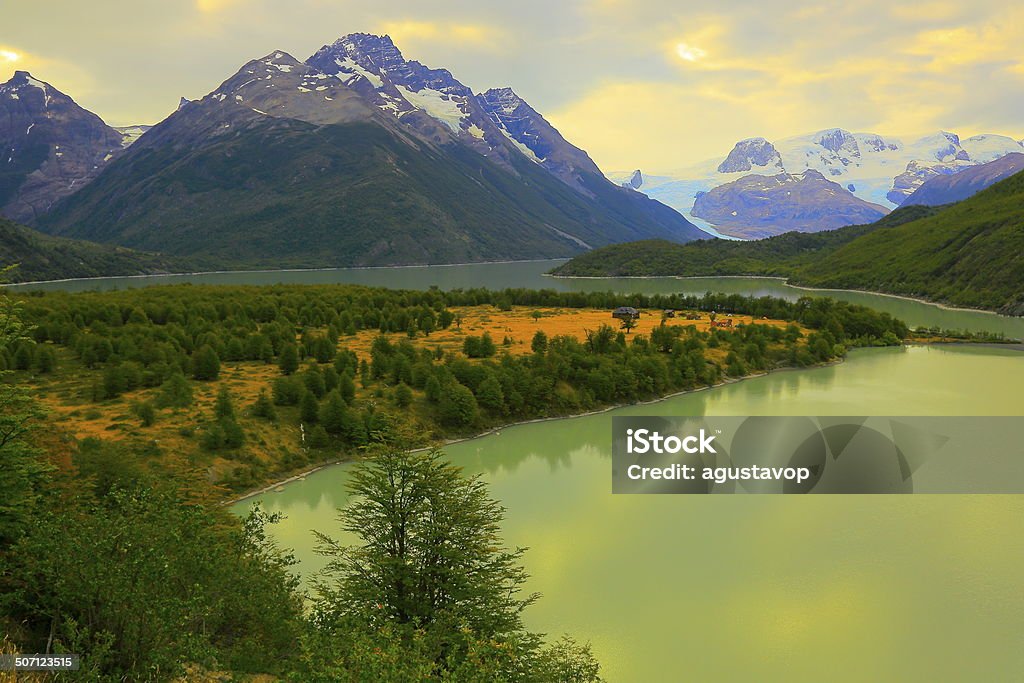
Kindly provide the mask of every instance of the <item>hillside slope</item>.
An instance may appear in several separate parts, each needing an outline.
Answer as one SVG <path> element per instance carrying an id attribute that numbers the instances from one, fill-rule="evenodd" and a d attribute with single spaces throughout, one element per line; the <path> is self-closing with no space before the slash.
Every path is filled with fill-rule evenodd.
<path id="1" fill-rule="evenodd" d="M 556 275 L 572 277 L 637 276 L 669 276 L 692 277 L 726 275 L 789 276 L 805 265 L 872 231 L 917 220 L 936 213 L 937 209 L 920 205 L 898 209 L 875 223 L 816 233 L 791 232 L 765 239 L 752 241 L 707 240 L 683 245 L 660 240 L 649 240 L 605 247 L 576 257 L 553 271 Z"/>
<path id="2" fill-rule="evenodd" d="M 924 298 L 960 306 L 997 310 L 1006 314 L 1024 315 L 1024 173 L 1019 173 L 972 197 L 926 218 L 885 230 L 876 230 L 844 245 L 828 256 L 799 268 L 792 279 L 797 282 L 814 286 L 864 289 Z"/>
<path id="3" fill-rule="evenodd" d="M 138 275 L 185 271 L 191 269 L 184 260 L 133 251 L 125 248 L 53 237 L 0 218 L 0 269 L 18 266 L 3 276 L 14 283 L 56 279 Z"/>

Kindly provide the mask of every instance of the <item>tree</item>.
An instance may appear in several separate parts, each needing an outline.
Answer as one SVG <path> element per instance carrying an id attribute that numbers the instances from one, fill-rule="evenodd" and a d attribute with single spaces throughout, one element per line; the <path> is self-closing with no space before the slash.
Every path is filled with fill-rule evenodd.
<path id="1" fill-rule="evenodd" d="M 447 387 L 440 397 L 439 410 L 442 422 L 451 426 L 462 427 L 469 425 L 476 420 L 478 412 L 477 402 L 471 390 L 456 381 L 452 381 L 451 385 Z"/>
<path id="2" fill-rule="evenodd" d="M 320 400 L 327 392 L 326 384 L 322 375 L 315 364 L 302 373 L 303 382 L 308 390 L 314 394 Z"/>
<path id="3" fill-rule="evenodd" d="M 338 513 L 342 530 L 357 537 L 358 545 L 344 546 L 327 535 L 318 533 L 318 551 L 328 559 L 325 568 L 314 580 L 313 630 L 305 648 L 310 654 L 303 680 L 319 683 L 364 680 L 399 681 L 414 680 L 600 683 L 599 666 L 588 648 L 565 637 L 544 648 L 538 635 L 524 630 L 521 613 L 539 596 L 522 592 L 528 576 L 520 564 L 524 550 L 505 548 L 499 533 L 505 510 L 491 498 L 479 477 L 466 478 L 437 451 L 415 454 L 387 448 L 355 467 L 347 488 L 352 502 Z"/>
<path id="4" fill-rule="evenodd" d="M 402 381 L 395 390 L 395 402 L 398 407 L 405 408 L 409 406 L 413 399 L 413 394 L 408 385 L 403 382 Z"/>
<path id="5" fill-rule="evenodd" d="M 531 344 L 531 348 L 534 353 L 543 353 L 547 350 L 548 342 L 548 337 L 542 330 L 538 330 L 534 335 Z"/>
<path id="6" fill-rule="evenodd" d="M 235 411 L 233 401 L 227 386 L 222 386 L 219 390 L 216 399 L 214 412 L 215 416 L 218 420 L 235 420 Z"/>
<path id="7" fill-rule="evenodd" d="M 220 367 L 220 360 L 218 355 L 214 349 L 208 345 L 203 345 L 193 356 L 193 377 L 197 380 L 203 380 L 210 381 L 215 380 L 219 377 Z"/>
<path id="8" fill-rule="evenodd" d="M 476 396 L 480 405 L 487 410 L 495 414 L 503 414 L 505 410 L 504 394 L 501 386 L 496 377 L 492 374 L 482 381 L 477 390 Z"/>
<path id="9" fill-rule="evenodd" d="M 287 343 L 281 350 L 279 360 L 279 367 L 284 375 L 291 375 L 299 368 L 299 361 L 298 352 L 294 343 Z"/>
<path id="10" fill-rule="evenodd" d="M 485 332 L 480 339 L 480 347 L 481 357 L 491 357 L 495 355 L 497 348 L 489 332 Z"/>
<path id="11" fill-rule="evenodd" d="M 299 404 L 303 394 L 306 390 L 302 383 L 295 377 L 281 377 L 274 380 L 272 387 L 272 394 L 274 403 L 278 405 L 291 406 Z"/>
<path id="12" fill-rule="evenodd" d="M 300 419 L 303 422 L 312 424 L 317 422 L 319 418 L 319 403 L 314 395 L 309 390 L 303 390 L 299 403 Z"/>
<path id="13" fill-rule="evenodd" d="M 44 374 L 50 373 L 55 369 L 56 363 L 56 354 L 50 346 L 43 346 L 38 351 L 36 357 L 36 362 L 39 373 Z"/>
<path id="14" fill-rule="evenodd" d="M 427 400 L 433 403 L 439 402 L 442 394 L 442 388 L 440 382 L 436 376 L 432 375 L 426 380 L 424 389 Z"/>
<path id="15" fill-rule="evenodd" d="M 339 435 L 344 431 L 347 417 L 347 408 L 344 400 L 338 391 L 332 391 L 327 396 L 324 402 L 320 407 L 318 416 L 323 429 L 330 434 Z"/>
<path id="16" fill-rule="evenodd" d="M 637 326 L 637 319 L 630 317 L 626 317 L 621 320 L 621 329 L 628 333 Z"/>
<path id="17" fill-rule="evenodd" d="M 17 346 L 14 355 L 14 369 L 20 371 L 27 371 L 31 369 L 35 362 L 35 345 L 29 341 L 25 340 Z"/>
<path id="18" fill-rule="evenodd" d="M 157 401 L 159 407 L 182 408 L 187 408 L 192 404 L 193 398 L 192 390 L 188 381 L 181 372 L 176 372 L 169 377 L 161 386 Z"/>
<path id="19" fill-rule="evenodd" d="M 354 401 L 356 392 L 355 384 L 351 376 L 346 372 L 341 375 L 338 382 L 338 389 L 343 399 L 350 404 Z"/>
<path id="20" fill-rule="evenodd" d="M 312 426 L 305 438 L 305 443 L 308 447 L 318 449 L 327 447 L 330 443 L 330 438 L 327 432 L 323 426 L 318 424 Z"/>
<path id="21" fill-rule="evenodd" d="M 485 637 L 507 640 L 522 631 L 521 612 L 537 597 L 521 593 L 528 575 L 519 565 L 523 550 L 502 548 L 500 529 L 505 510 L 489 496 L 479 477 L 466 479 L 436 451 L 415 453 L 387 450 L 354 469 L 348 488 L 353 502 L 338 514 L 342 529 L 360 539 L 360 545 L 348 548 L 318 532 L 319 552 L 327 558 L 327 566 L 316 582 L 316 620 L 327 625 L 353 618 L 374 627 L 388 623 L 426 631 L 436 646 L 439 661 L 464 637 L 459 633 L 463 628 Z"/>
<path id="22" fill-rule="evenodd" d="M 262 418 L 272 422 L 276 422 L 277 418 L 276 410 L 273 403 L 267 394 L 266 389 L 261 389 L 259 394 L 255 402 L 252 407 L 251 412 L 253 416 Z"/>

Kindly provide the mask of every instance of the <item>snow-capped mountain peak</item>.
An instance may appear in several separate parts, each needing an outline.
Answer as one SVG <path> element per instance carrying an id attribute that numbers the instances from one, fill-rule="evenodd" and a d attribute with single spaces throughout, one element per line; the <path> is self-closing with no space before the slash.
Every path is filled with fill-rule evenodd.
<path id="1" fill-rule="evenodd" d="M 782 160 L 776 148 L 764 138 L 760 137 L 748 138 L 737 143 L 724 161 L 717 168 L 718 173 L 757 172 L 763 175 L 783 172 Z"/>

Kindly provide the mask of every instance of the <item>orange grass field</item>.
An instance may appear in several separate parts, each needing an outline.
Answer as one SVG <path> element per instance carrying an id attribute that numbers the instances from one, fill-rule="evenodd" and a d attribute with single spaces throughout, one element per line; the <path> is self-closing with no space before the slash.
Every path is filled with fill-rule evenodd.
<path id="1" fill-rule="evenodd" d="M 462 318 L 461 326 L 452 325 L 449 329 L 435 331 L 428 336 L 415 339 L 415 345 L 439 346 L 445 351 L 460 351 L 465 337 L 489 332 L 500 351 L 506 350 L 513 354 L 531 354 L 531 341 L 536 331 L 541 330 L 550 338 L 559 335 L 567 335 L 583 340 L 587 330 L 597 330 L 603 323 L 619 329 L 620 321 L 612 317 L 609 309 L 544 308 L 516 307 L 509 311 L 501 311 L 490 305 L 469 307 L 452 307 L 451 311 Z M 341 346 L 355 351 L 361 358 L 368 355 L 372 342 L 380 333 L 376 330 L 363 330 L 354 337 L 342 337 Z M 630 335 L 647 334 L 661 323 L 662 310 L 644 310 Z M 677 317 L 666 320 L 667 325 L 693 325 L 702 331 L 709 330 L 711 323 L 708 313 L 700 313 L 700 320 L 685 320 L 685 312 L 677 312 Z M 734 325 L 755 323 L 751 316 L 739 315 L 728 316 L 720 315 L 718 320 L 732 319 Z M 776 320 L 757 320 L 759 324 L 785 327 L 788 323 Z M 405 337 L 404 333 L 389 335 L 394 340 Z M 511 345 L 502 346 L 506 337 L 512 341 Z M 535 320 L 533 312 L 539 312 L 542 316 Z"/>

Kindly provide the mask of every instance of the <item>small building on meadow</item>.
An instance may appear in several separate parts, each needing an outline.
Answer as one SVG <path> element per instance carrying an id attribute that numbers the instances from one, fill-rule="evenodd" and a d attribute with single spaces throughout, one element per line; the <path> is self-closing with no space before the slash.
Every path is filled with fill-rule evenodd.
<path id="1" fill-rule="evenodd" d="M 616 308 L 612 313 L 613 318 L 621 320 L 635 320 L 640 318 L 641 314 L 639 310 L 633 307 L 624 306 Z"/>

